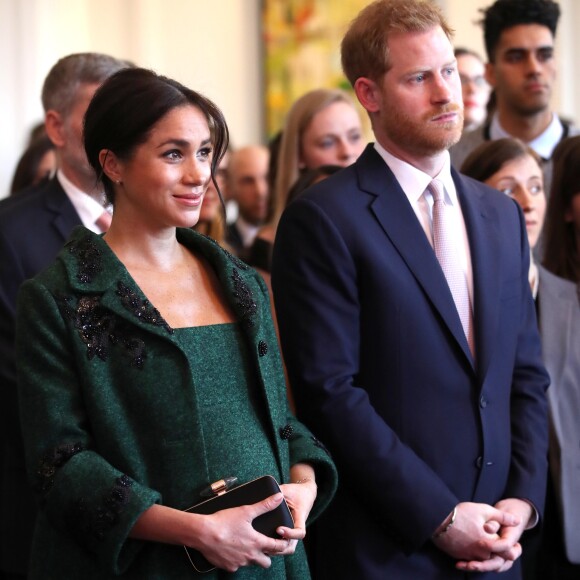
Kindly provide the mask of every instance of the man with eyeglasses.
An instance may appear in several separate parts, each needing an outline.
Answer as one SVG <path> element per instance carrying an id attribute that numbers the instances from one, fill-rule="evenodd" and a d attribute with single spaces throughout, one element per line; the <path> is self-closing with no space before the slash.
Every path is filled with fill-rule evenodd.
<path id="1" fill-rule="evenodd" d="M 554 42 L 560 11 L 558 3 L 552 0 L 496 0 L 491 6 L 482 10 L 485 45 L 488 59 L 485 75 L 494 92 L 495 108 L 481 128 L 464 134 L 460 142 L 450 150 L 452 163 L 458 170 L 469 153 L 485 140 L 493 140 L 506 137 L 516 137 L 524 141 L 544 160 L 545 190 L 549 195 L 552 170 L 550 159 L 557 144 L 566 137 L 579 131 L 552 111 L 550 104 L 556 73 L 556 64 L 554 54 Z"/>

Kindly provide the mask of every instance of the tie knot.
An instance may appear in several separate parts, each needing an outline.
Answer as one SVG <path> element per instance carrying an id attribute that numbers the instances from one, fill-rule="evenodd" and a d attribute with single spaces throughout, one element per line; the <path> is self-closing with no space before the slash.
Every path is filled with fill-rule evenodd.
<path id="1" fill-rule="evenodd" d="M 433 197 L 434 201 L 444 201 L 444 187 L 442 182 L 436 179 L 433 179 L 428 187 Z"/>

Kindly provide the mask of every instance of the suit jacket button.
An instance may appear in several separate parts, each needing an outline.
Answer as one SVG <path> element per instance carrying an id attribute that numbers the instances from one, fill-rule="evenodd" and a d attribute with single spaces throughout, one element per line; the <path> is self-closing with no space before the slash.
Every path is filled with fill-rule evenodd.
<path id="1" fill-rule="evenodd" d="M 483 460 L 482 456 L 480 456 L 476 459 L 475 464 L 478 469 L 481 469 L 483 461 Z"/>
<path id="2" fill-rule="evenodd" d="M 480 406 L 485 409 L 488 403 L 487 399 L 482 395 L 480 399 Z"/>

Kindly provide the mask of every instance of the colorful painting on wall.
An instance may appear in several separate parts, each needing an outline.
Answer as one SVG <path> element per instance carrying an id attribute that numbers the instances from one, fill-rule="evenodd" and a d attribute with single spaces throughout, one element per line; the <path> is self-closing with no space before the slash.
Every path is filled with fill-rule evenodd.
<path id="1" fill-rule="evenodd" d="M 265 52 L 266 110 L 267 137 L 271 137 L 282 127 L 286 113 L 294 100 L 310 90 L 321 87 L 351 89 L 342 72 L 340 61 L 340 42 L 349 23 L 370 0 L 264 0 L 263 9 L 263 28 Z"/>

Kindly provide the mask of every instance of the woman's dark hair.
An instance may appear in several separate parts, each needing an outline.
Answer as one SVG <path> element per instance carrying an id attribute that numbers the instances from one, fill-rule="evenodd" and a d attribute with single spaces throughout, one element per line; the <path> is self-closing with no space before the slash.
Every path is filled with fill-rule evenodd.
<path id="1" fill-rule="evenodd" d="M 521 140 L 513 138 L 504 138 L 496 140 L 486 141 L 473 150 L 464 161 L 459 172 L 479 181 L 484 182 L 500 170 L 504 164 L 527 155 L 531 156 L 542 170 L 542 163 L 539 156 Z"/>
<path id="2" fill-rule="evenodd" d="M 23 190 L 38 183 L 37 176 L 37 172 L 41 161 L 47 152 L 55 149 L 54 145 L 46 135 L 41 135 L 31 142 L 20 158 L 16 167 L 10 189 L 10 196 L 20 193 Z M 41 182 L 48 178 L 48 175 L 41 180 Z"/>
<path id="3" fill-rule="evenodd" d="M 566 220 L 566 212 L 570 210 L 573 198 L 580 193 L 580 136 L 574 136 L 562 140 L 555 149 L 552 155 L 553 169 L 551 189 L 548 204 L 544 229 L 544 258 L 543 263 L 546 268 L 557 276 L 576 282 L 580 282 L 580 256 L 576 243 L 575 228 L 574 224 Z"/>
<path id="4" fill-rule="evenodd" d="M 103 171 L 99 159 L 99 153 L 103 150 L 110 150 L 119 158 L 125 160 L 130 159 L 136 147 L 147 140 L 151 130 L 158 121 L 173 109 L 188 105 L 196 106 L 207 119 L 211 134 L 213 149 L 211 168 L 211 176 L 221 200 L 221 193 L 215 179 L 216 169 L 228 146 L 229 134 L 226 122 L 220 109 L 210 100 L 176 81 L 142 68 L 131 68 L 121 70 L 106 80 L 97 91 L 90 103 L 84 118 L 84 144 L 88 161 L 103 184 L 108 201 L 114 203 L 114 185 Z"/>

